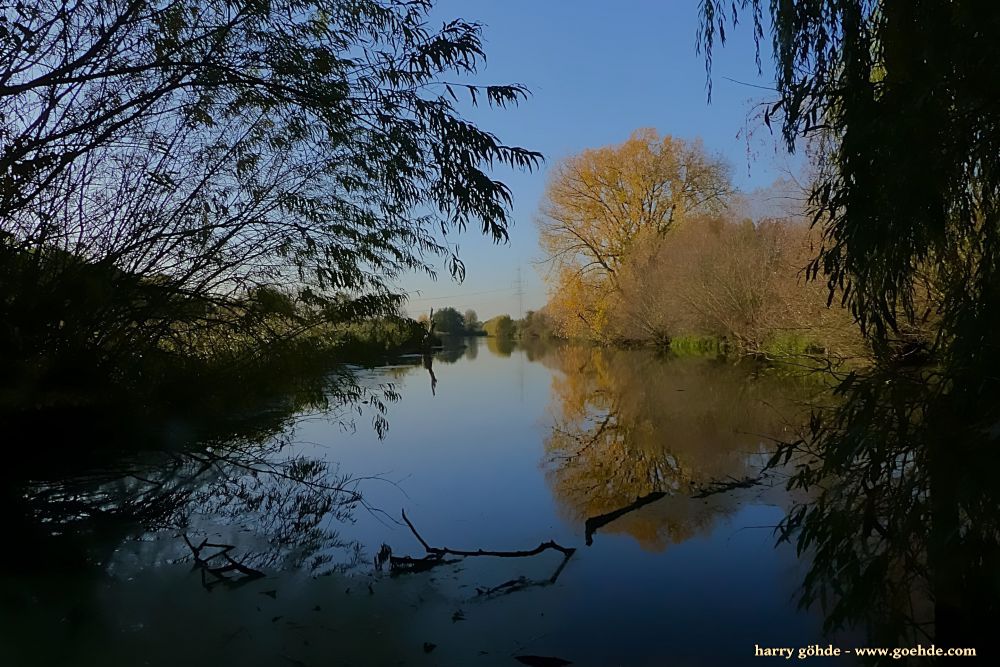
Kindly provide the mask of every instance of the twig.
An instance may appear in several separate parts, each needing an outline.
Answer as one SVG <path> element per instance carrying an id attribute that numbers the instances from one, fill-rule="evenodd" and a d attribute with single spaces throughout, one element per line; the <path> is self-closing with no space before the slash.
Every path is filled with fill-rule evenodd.
<path id="1" fill-rule="evenodd" d="M 548 579 L 540 580 L 529 580 L 523 576 L 508 581 L 490 588 L 477 588 L 477 595 L 482 596 L 488 596 L 496 594 L 506 594 L 522 590 L 533 587 L 541 587 L 555 584 L 570 559 L 572 552 L 564 555 L 563 559 L 560 564 Z"/>
<path id="2" fill-rule="evenodd" d="M 208 589 L 214 584 L 222 581 L 233 582 L 227 575 L 232 572 L 238 572 L 244 576 L 244 581 L 261 578 L 265 576 L 263 572 L 249 567 L 233 558 L 229 553 L 236 546 L 223 544 L 211 543 L 205 539 L 197 546 L 193 545 L 186 533 L 181 536 L 191 551 L 196 567 L 201 570 L 203 574 L 207 572 L 217 578 L 215 582 L 206 582 L 203 575 L 203 583 Z M 203 558 L 201 554 L 205 548 L 217 548 L 221 550 Z M 218 566 L 212 566 L 211 561 L 218 558 L 224 558 L 227 564 Z"/>
<path id="3" fill-rule="evenodd" d="M 538 580 L 530 580 L 522 576 L 488 588 L 477 588 L 477 596 L 487 596 L 497 594 L 505 594 L 532 587 L 551 585 L 555 583 L 575 552 L 575 548 L 565 547 L 551 540 L 542 543 L 533 549 L 525 550 L 502 551 L 478 549 L 474 551 L 453 549 L 446 547 L 432 547 L 422 536 L 406 515 L 405 509 L 401 511 L 403 520 L 428 554 L 422 558 L 399 557 L 391 556 L 391 550 L 385 544 L 382 549 L 389 555 L 390 569 L 394 571 L 416 572 L 425 571 L 442 564 L 458 562 L 454 559 L 446 559 L 445 556 L 467 557 L 486 556 L 505 558 L 530 557 L 551 549 L 560 552 L 563 557 L 558 567 L 548 579 Z M 386 554 L 380 552 L 383 561 Z"/>
<path id="4" fill-rule="evenodd" d="M 532 550 L 503 551 L 496 551 L 479 549 L 474 551 L 458 550 L 445 547 L 431 547 L 418 532 L 403 510 L 402 517 L 415 536 L 427 552 L 434 555 L 450 555 L 466 557 L 475 556 L 510 557 L 530 557 L 541 553 L 549 549 L 557 550 L 567 556 L 571 556 L 577 549 L 565 547 L 551 540 L 540 544 Z"/>
<path id="5" fill-rule="evenodd" d="M 406 556 L 389 556 L 390 570 L 393 573 L 413 573 L 424 572 L 440 565 L 453 564 L 459 562 L 458 559 L 447 559 L 437 555 L 428 555 L 422 558 L 414 558 Z"/>

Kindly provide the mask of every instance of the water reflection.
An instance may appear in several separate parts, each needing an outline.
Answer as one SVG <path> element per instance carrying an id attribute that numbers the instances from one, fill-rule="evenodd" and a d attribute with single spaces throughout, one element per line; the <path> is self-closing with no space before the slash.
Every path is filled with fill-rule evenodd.
<path id="1" fill-rule="evenodd" d="M 465 339 L 466 348 L 464 357 L 470 361 L 474 360 L 478 357 L 479 349 L 482 337 L 476 336 L 471 336 Z"/>
<path id="2" fill-rule="evenodd" d="M 551 426 L 545 441 L 548 481 L 565 515 L 574 521 L 586 523 L 588 543 L 597 531 L 629 534 L 649 550 L 660 551 L 705 530 L 718 516 L 735 510 L 744 500 L 736 494 L 708 494 L 720 483 L 749 487 L 773 447 L 770 442 L 800 425 L 803 414 L 801 385 L 771 371 L 707 359 L 675 359 L 667 363 L 646 351 L 620 351 L 594 348 L 562 347 L 548 351 L 542 361 L 560 372 L 553 379 Z"/>
<path id="3" fill-rule="evenodd" d="M 980 656 L 996 653 L 995 619 L 1000 611 L 1000 501 L 996 479 L 998 419 L 982 417 L 984 384 L 945 379 L 940 368 L 902 360 L 851 373 L 840 388 L 846 399 L 834 408 L 818 413 L 806 438 L 783 446 L 782 453 L 797 463 L 793 485 L 812 491 L 814 497 L 793 507 L 783 524 L 783 535 L 812 557 L 801 598 L 824 605 L 828 629 L 865 626 L 872 644 L 908 646 L 935 644 L 938 648 L 975 648 Z"/>
<path id="4" fill-rule="evenodd" d="M 780 484 L 696 498 L 716 481 L 751 476 L 769 440 L 801 416 L 802 386 L 757 367 L 696 359 L 666 360 L 644 351 L 613 351 L 545 344 L 498 346 L 496 339 L 469 339 L 436 352 L 428 362 L 419 354 L 370 372 L 366 387 L 392 382 L 403 398 L 391 407 L 392 430 L 381 440 L 369 428 L 345 429 L 347 412 L 368 399 L 330 406 L 308 399 L 283 400 L 256 412 L 255 427 L 221 429 L 211 438 L 191 434 L 187 445 L 102 469 L 107 477 L 52 478 L 32 484 L 49 518 L 42 522 L 72 536 L 93 530 L 97 568 L 56 578 L 54 566 L 0 579 L 1 608 L 11 622 L 0 625 L 0 637 L 22 663 L 115 665 L 148 664 L 512 664 L 514 654 L 560 655 L 578 665 L 739 664 L 757 642 L 785 646 L 820 641 L 819 618 L 794 608 L 794 550 L 774 550 L 772 530 L 748 531 L 744 527 L 776 524 L 783 514 Z M 374 569 L 372 558 L 384 542 L 398 555 L 420 556 L 424 550 L 411 532 L 377 511 L 406 509 L 430 544 L 466 550 L 523 551 L 549 539 L 577 551 L 568 561 L 550 550 L 527 558 L 472 558 L 425 572 L 394 576 Z M 229 556 L 260 578 L 235 569 L 211 574 L 232 564 L 224 557 L 209 558 L 230 544 Z M 383 474 L 396 483 L 358 486 L 366 476 Z M 75 501 L 92 508 L 73 519 Z M 95 530 L 104 515 L 116 529 Z M 197 571 L 192 551 L 207 563 Z M 438 379 L 433 394 L 428 370 Z"/>
<path id="5" fill-rule="evenodd" d="M 510 357 L 517 345 L 513 338 L 504 338 L 491 336 L 486 338 L 488 349 L 495 355 L 502 357 Z"/>
<path id="6" fill-rule="evenodd" d="M 234 394 L 230 413 L 185 418 L 182 428 L 161 428 L 162 438 L 149 438 L 146 432 L 120 428 L 115 432 L 81 429 L 80 439 L 113 438 L 132 445 L 130 452 L 69 471 L 31 467 L 4 485 L 9 499 L 3 510 L 10 536 L 26 548 L 3 554 L 19 566 L 46 568 L 57 562 L 85 568 L 118 566 L 115 554 L 122 543 L 141 539 L 149 564 L 197 556 L 180 537 L 185 535 L 195 546 L 205 539 L 228 547 L 225 556 L 247 570 L 302 569 L 316 574 L 351 566 L 359 558 L 360 545 L 339 539 L 337 525 L 351 521 L 357 508 L 365 505 L 357 479 L 341 473 L 334 462 L 298 454 L 297 423 L 317 418 L 343 429 L 350 428 L 364 405 L 377 433 L 385 432 L 385 404 L 399 398 L 391 384 L 360 385 L 341 372 L 310 379 L 291 392 L 286 384 L 265 401 L 240 402 Z M 237 578 L 241 568 L 228 568 L 206 584 Z"/>

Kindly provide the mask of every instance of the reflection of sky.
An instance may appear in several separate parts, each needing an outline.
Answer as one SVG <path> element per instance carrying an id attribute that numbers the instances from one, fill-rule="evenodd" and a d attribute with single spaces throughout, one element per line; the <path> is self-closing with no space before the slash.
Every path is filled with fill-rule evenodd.
<path id="1" fill-rule="evenodd" d="M 775 550 L 771 527 L 781 519 L 782 509 L 757 495 L 705 500 L 677 497 L 658 501 L 599 530 L 591 547 L 584 546 L 584 524 L 558 506 L 546 474 L 544 441 L 552 418 L 553 379 L 562 373 L 528 359 L 521 348 L 504 358 L 480 344 L 476 355 L 448 363 L 435 361 L 436 395 L 418 358 L 393 372 L 403 400 L 390 406 L 390 432 L 379 442 L 361 418 L 354 434 L 317 418 L 302 422 L 293 435 L 304 451 L 339 463 L 343 472 L 356 476 L 381 475 L 399 485 L 370 480 L 361 486 L 367 502 L 397 518 L 402 507 L 431 545 L 465 549 L 529 549 L 548 539 L 579 549 L 555 584 L 488 599 L 476 598 L 475 590 L 522 576 L 545 580 L 560 562 L 553 552 L 526 559 L 474 558 L 424 574 L 371 578 L 369 567 L 352 577 L 270 572 L 267 578 L 234 590 L 205 591 L 187 565 L 145 567 L 142 543 L 122 546 L 115 578 L 60 592 L 59 583 L 46 579 L 41 586 L 78 610 L 75 623 L 44 624 L 29 609 L 6 632 L 44 632 L 49 648 L 69 647 L 70 664 L 132 665 L 127 659 L 142 654 L 152 665 L 200 664 L 333 664 L 510 665 L 512 654 L 558 655 L 578 665 L 709 665 L 754 664 L 752 645 L 793 646 L 825 641 L 817 615 L 796 612 L 793 596 L 804 570 L 790 548 Z M 342 536 L 361 540 L 370 556 L 386 541 L 398 555 L 422 556 L 422 549 L 407 529 L 358 509 L 355 524 L 343 526 Z M 689 538 L 651 550 L 630 531 L 630 522 L 676 521 L 671 503 L 687 504 L 701 519 Z M 423 653 L 424 641 L 438 645 L 432 654 Z M 375 372 L 372 381 L 386 379 L 385 372 Z M 79 656 L 94 656 L 94 663 L 80 662 Z"/>
<path id="2" fill-rule="evenodd" d="M 480 345 L 476 358 L 433 364 L 438 381 L 436 397 L 431 395 L 428 374 L 419 366 L 401 378 L 403 401 L 390 407 L 390 432 L 382 443 L 361 432 L 350 438 L 327 437 L 329 456 L 355 475 L 382 474 L 399 482 L 399 488 L 376 482 L 364 486 L 367 500 L 396 516 L 402 506 L 430 544 L 462 548 L 528 549 L 549 538 L 579 549 L 555 587 L 519 593 L 475 606 L 476 623 L 462 623 L 461 632 L 475 646 L 487 646 L 511 637 L 546 635 L 539 645 L 581 664 L 674 664 L 665 657 L 695 659 L 707 654 L 738 658 L 754 643 L 803 644 L 822 640 L 816 616 L 798 614 L 791 599 L 802 572 L 791 549 L 775 550 L 772 529 L 784 512 L 768 499 L 783 503 L 782 493 L 753 491 L 743 496 L 720 496 L 705 500 L 677 497 L 654 503 L 599 530 L 591 547 L 584 547 L 584 525 L 556 501 L 547 474 L 545 439 L 552 423 L 553 377 L 562 374 L 542 364 L 529 362 L 521 348 L 504 358 Z M 545 578 L 558 561 L 558 554 L 547 554 L 529 562 L 466 563 L 458 578 L 440 577 L 459 599 L 475 586 L 492 585 L 521 574 Z M 406 528 L 381 524 L 362 513 L 345 534 L 360 539 L 372 552 L 382 541 L 391 544 L 396 553 L 422 554 L 420 546 Z M 670 520 L 692 525 L 691 536 L 680 543 L 644 544 L 643 531 Z M 322 426 L 318 431 L 304 438 L 323 442 Z"/>
<path id="3" fill-rule="evenodd" d="M 774 79 L 766 36 L 762 55 L 764 74 L 758 78 L 748 23 L 729 34 L 728 47 L 715 51 L 712 105 L 706 103 L 704 58 L 694 52 L 700 2 L 578 0 L 570 2 L 444 0 L 433 15 L 441 21 L 458 16 L 484 23 L 488 66 L 477 78 L 480 82 L 524 83 L 534 95 L 518 108 L 505 111 L 475 110 L 469 116 L 508 143 L 542 151 L 549 161 L 539 174 L 497 173 L 514 190 L 515 220 L 509 247 L 496 247 L 474 229 L 455 239 L 469 270 L 465 284 L 456 286 L 443 269 L 437 283 L 417 276 L 403 281 L 406 289 L 421 291 L 407 307 L 413 317 L 434 307 L 475 308 L 482 320 L 504 312 L 516 314 L 519 306 L 513 288 L 519 264 L 525 292 L 524 309 L 537 309 L 545 302 L 543 281 L 531 262 L 540 258 L 533 220 L 545 182 L 546 169 L 557 159 L 590 147 L 619 143 L 638 127 L 655 127 L 662 132 L 689 139 L 701 137 L 710 151 L 720 153 L 732 163 L 735 184 L 746 192 L 769 184 L 784 172 L 790 160 L 783 152 L 776 153 L 769 132 L 760 126 L 749 144 L 741 133 L 754 103 L 767 96 L 769 91 L 735 83 L 727 78 L 767 87 Z"/>

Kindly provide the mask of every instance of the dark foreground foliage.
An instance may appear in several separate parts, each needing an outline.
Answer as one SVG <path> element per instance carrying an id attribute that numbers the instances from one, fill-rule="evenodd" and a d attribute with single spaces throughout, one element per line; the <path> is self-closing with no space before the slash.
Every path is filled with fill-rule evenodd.
<path id="1" fill-rule="evenodd" d="M 993 477 L 1000 434 L 1000 346 L 994 333 L 1000 323 L 1000 59 L 1000 6 L 985 2 L 771 2 L 768 22 L 760 0 L 720 3 L 703 1 L 702 45 L 711 60 L 712 45 L 739 16 L 752 22 L 758 41 L 769 25 L 777 63 L 778 100 L 766 109 L 765 122 L 778 118 L 790 150 L 804 143 L 817 151 L 820 167 L 809 199 L 815 223 L 823 231 L 823 245 L 810 271 L 828 282 L 831 298 L 847 302 L 875 355 L 871 369 L 841 376 L 841 407 L 817 414 L 805 439 L 782 447 L 778 458 L 799 464 L 792 485 L 816 494 L 785 521 L 782 534 L 814 557 L 803 602 L 824 601 L 834 626 L 868 619 L 889 640 L 932 638 L 940 647 L 976 646 L 982 656 L 996 639 L 989 622 L 1000 608 L 1000 585 L 995 575 L 1000 556 L 1000 486 Z"/>
<path id="2" fill-rule="evenodd" d="M 428 22 L 430 1 L 326 0 L 235 3 L 212 0 L 61 2 L 44 0 L 0 7 L 0 357 L 7 397 L 28 395 L 59 404 L 61 393 L 168 383 L 205 363 L 286 354 L 285 345 L 316 329 L 394 316 L 402 299 L 392 282 L 405 271 L 433 272 L 432 258 L 450 255 L 451 272 L 459 277 L 465 268 L 449 249 L 447 234 L 474 225 L 496 242 L 506 241 L 511 199 L 509 188 L 486 173 L 494 165 L 530 169 L 540 161 L 538 153 L 508 145 L 461 117 L 459 96 L 501 107 L 515 104 L 527 95 L 521 85 L 477 86 L 469 83 L 484 59 L 479 25 L 458 19 L 433 28 Z"/>

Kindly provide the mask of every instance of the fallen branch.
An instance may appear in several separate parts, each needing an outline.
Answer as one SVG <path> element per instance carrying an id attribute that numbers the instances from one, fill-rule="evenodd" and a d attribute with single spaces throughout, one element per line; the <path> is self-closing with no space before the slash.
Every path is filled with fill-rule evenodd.
<path id="1" fill-rule="evenodd" d="M 234 545 L 211 543 L 205 539 L 197 546 L 193 545 L 186 533 L 181 536 L 191 551 L 195 566 L 202 571 L 202 582 L 206 589 L 224 581 L 232 584 L 265 577 L 264 573 L 248 566 L 234 559 L 229 552 L 235 549 Z M 202 557 L 202 551 L 207 548 L 217 548 L 221 550 L 206 557 Z M 226 564 L 213 566 L 210 562 L 220 558 L 224 560 Z M 214 576 L 216 580 L 212 582 L 206 581 L 204 576 L 206 572 Z M 234 578 L 227 575 L 234 572 L 239 573 L 242 577 Z"/>
<path id="2" fill-rule="evenodd" d="M 428 555 L 422 558 L 414 558 L 406 556 L 389 556 L 390 571 L 396 573 L 417 573 L 429 570 L 437 566 L 458 563 L 459 559 L 447 559 L 437 555 Z"/>
<path id="3" fill-rule="evenodd" d="M 446 556 L 454 556 L 459 558 L 485 556 L 504 558 L 513 558 L 530 557 L 551 549 L 560 552 L 564 557 L 550 578 L 539 580 L 530 580 L 522 576 L 489 588 L 477 588 L 477 595 L 482 596 L 505 594 L 532 587 L 551 585 L 555 583 L 575 552 L 575 548 L 565 547 L 551 540 L 540 544 L 533 549 L 504 551 L 478 549 L 474 550 L 460 550 L 447 547 L 433 547 L 423 537 L 406 515 L 403 509 L 401 517 L 428 554 L 422 558 L 401 557 L 391 556 L 391 550 L 387 545 L 383 545 L 375 560 L 376 568 L 380 569 L 385 562 L 389 562 L 391 572 L 398 573 L 403 572 L 412 573 L 425 571 L 442 564 L 458 562 L 456 559 L 447 559 Z"/>
<path id="4" fill-rule="evenodd" d="M 483 556 L 502 557 L 530 557 L 551 549 L 561 552 L 569 558 L 577 549 L 564 547 L 553 541 L 547 541 L 530 550 L 506 551 L 496 551 L 479 549 L 474 551 L 458 550 L 445 547 L 431 547 L 422 537 L 402 510 L 402 517 L 404 521 L 424 548 L 429 554 L 438 556 L 451 555 L 465 557 Z"/>
<path id="5" fill-rule="evenodd" d="M 616 520 L 622 516 L 638 509 L 646 505 L 661 499 L 667 494 L 663 492 L 654 492 L 645 496 L 638 498 L 633 502 L 626 506 L 608 513 L 586 519 L 585 524 L 585 541 L 587 546 L 592 545 L 594 533 L 600 528 Z"/>
<path id="6" fill-rule="evenodd" d="M 533 587 L 542 587 L 555 584 L 563 570 L 568 563 L 573 552 L 564 555 L 563 560 L 549 579 L 539 580 L 530 580 L 522 576 L 508 581 L 490 588 L 477 588 L 477 595 L 482 596 L 488 596 L 502 594 L 507 594 Z"/>

